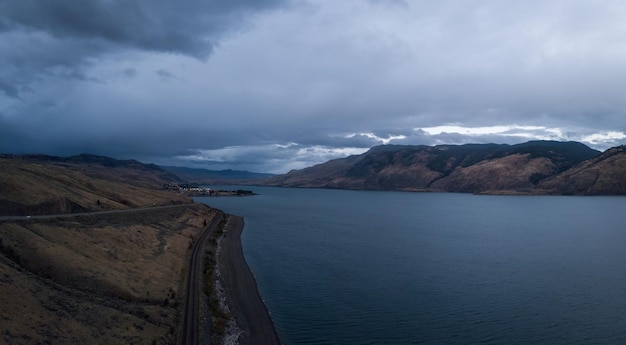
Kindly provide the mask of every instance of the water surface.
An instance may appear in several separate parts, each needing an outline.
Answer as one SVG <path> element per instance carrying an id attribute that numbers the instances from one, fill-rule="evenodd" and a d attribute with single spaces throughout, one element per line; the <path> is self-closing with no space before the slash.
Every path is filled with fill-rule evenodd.
<path id="1" fill-rule="evenodd" d="M 261 194 L 253 197 L 201 198 L 195 199 L 233 214 L 244 216 L 246 224 L 242 239 L 246 259 L 257 279 L 260 292 L 270 312 L 282 342 L 286 344 L 555 344 L 626 343 L 626 197 L 480 196 L 464 194 L 383 192 L 245 187 Z"/>

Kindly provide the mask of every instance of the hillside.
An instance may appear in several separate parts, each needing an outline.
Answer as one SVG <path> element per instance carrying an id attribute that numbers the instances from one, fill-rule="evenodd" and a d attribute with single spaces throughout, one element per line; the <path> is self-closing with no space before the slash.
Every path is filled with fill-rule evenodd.
<path id="1" fill-rule="evenodd" d="M 64 158 L 41 156 L 0 156 L 0 303 L 2 310 L 0 317 L 0 344 L 172 344 L 178 342 L 189 248 L 215 216 L 216 211 L 202 204 L 191 204 L 192 200 L 176 192 L 163 189 L 162 184 L 177 178 L 155 166 L 132 161 L 117 161 L 109 158 L 87 155 Z M 39 218 L 37 214 L 60 214 L 105 210 L 123 210 L 118 212 L 61 217 Z M 32 215 L 32 217 L 3 217 L 2 216 Z"/>
<path id="2" fill-rule="evenodd" d="M 375 147 L 361 155 L 334 160 L 308 168 L 294 171 L 265 180 L 263 184 L 277 186 L 375 190 L 442 191 L 480 193 L 559 193 L 559 190 L 548 190 L 546 185 L 542 187 L 538 186 L 542 181 L 560 174 L 586 161 L 599 156 L 600 152 L 592 149 L 583 144 L 575 142 L 533 141 L 516 145 L 481 144 L 424 146 L 405 146 L 387 145 Z"/>
<path id="3" fill-rule="evenodd" d="M 21 156 L 0 155 L 0 215 L 28 215 L 51 214 L 134 208 L 155 204 L 164 205 L 190 202 L 190 199 L 163 189 L 163 184 L 179 181 L 178 177 L 162 170 L 158 166 L 145 164 L 132 160 L 121 161 L 109 158 L 84 154 L 66 158 L 37 155 Z"/>
<path id="4" fill-rule="evenodd" d="M 550 191 L 557 191 L 561 194 L 588 195 L 626 195 L 626 146 L 619 146 L 608 150 L 599 156 L 583 163 L 556 176 L 547 179 L 541 182 L 538 187 Z"/>
<path id="5" fill-rule="evenodd" d="M 175 344 L 179 333 L 181 308 L 184 304 L 184 289 L 188 250 L 194 238 L 198 238 L 203 229 L 204 219 L 211 220 L 215 212 L 204 205 L 199 204 L 186 207 L 94 216 L 83 216 L 67 218 L 0 221 L 0 304 L 2 308 L 0 327 L 0 344 Z"/>

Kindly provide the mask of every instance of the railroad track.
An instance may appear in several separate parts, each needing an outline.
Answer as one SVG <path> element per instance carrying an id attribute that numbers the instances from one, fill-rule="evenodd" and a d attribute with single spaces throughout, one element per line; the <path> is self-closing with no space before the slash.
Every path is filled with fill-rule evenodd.
<path id="1" fill-rule="evenodd" d="M 201 291 L 199 275 L 201 272 L 203 245 L 209 235 L 224 217 L 224 212 L 219 211 L 211 222 L 206 228 L 201 236 L 193 244 L 191 257 L 188 270 L 188 276 L 181 338 L 180 345 L 194 345 L 198 344 L 199 338 L 198 326 L 199 322 L 199 306 L 200 302 L 199 293 Z"/>
<path id="2" fill-rule="evenodd" d="M 207 238 L 210 234 L 225 216 L 223 212 L 218 210 L 216 215 L 204 230 L 203 234 L 193 244 L 191 257 L 188 269 L 188 277 L 184 309 L 183 314 L 183 321 L 180 345 L 194 345 L 198 344 L 199 338 L 199 299 L 200 285 L 203 245 Z M 125 213 L 137 213 L 164 209 L 195 206 L 197 204 L 184 204 L 180 205 L 175 205 L 159 206 L 135 209 L 115 210 L 68 214 L 41 215 L 31 216 L 0 216 L 0 221 L 33 220 L 60 218 L 66 218 L 86 216 L 103 215 Z"/>

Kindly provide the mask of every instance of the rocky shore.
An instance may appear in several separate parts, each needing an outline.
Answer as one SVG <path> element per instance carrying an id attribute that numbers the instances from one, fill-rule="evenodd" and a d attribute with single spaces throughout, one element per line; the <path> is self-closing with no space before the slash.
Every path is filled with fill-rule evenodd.
<path id="1" fill-rule="evenodd" d="M 243 218 L 235 216 L 229 216 L 229 220 L 225 226 L 224 233 L 219 246 L 218 266 L 220 281 L 226 303 L 232 315 L 236 321 L 236 327 L 228 327 L 225 342 L 232 344 L 266 344 L 271 345 L 280 343 L 269 313 L 258 292 L 255 279 L 243 256 L 241 236 L 244 226 Z"/>

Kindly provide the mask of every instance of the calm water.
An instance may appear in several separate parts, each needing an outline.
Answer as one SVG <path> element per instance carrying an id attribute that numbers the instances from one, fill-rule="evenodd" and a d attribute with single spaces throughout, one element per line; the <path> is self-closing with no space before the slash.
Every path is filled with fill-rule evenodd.
<path id="1" fill-rule="evenodd" d="M 242 198 L 196 198 L 201 201 L 230 213 L 244 216 L 246 224 L 242 239 L 246 258 L 257 279 L 260 292 L 266 303 L 283 344 L 603 344 L 626 343 L 626 197 L 541 197 L 479 196 L 460 194 L 373 192 L 246 187 L 262 195 Z"/>

